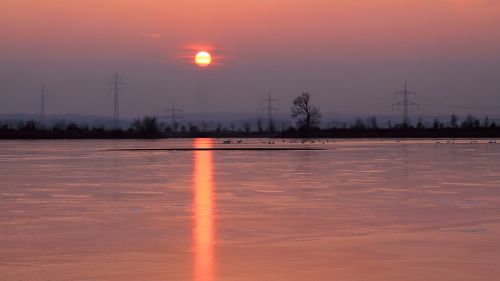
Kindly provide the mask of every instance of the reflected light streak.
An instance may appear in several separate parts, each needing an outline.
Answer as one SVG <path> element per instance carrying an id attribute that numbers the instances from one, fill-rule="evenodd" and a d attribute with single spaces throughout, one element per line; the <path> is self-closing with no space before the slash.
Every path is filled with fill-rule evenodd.
<path id="1" fill-rule="evenodd" d="M 194 151 L 194 209 L 194 224 L 193 228 L 194 242 L 194 281 L 214 281 L 214 269 L 215 265 L 214 246 L 215 227 L 214 224 L 215 219 L 214 210 L 214 192 L 213 169 L 213 151 Z M 213 144 L 211 139 L 194 139 L 194 148 L 212 148 Z"/>

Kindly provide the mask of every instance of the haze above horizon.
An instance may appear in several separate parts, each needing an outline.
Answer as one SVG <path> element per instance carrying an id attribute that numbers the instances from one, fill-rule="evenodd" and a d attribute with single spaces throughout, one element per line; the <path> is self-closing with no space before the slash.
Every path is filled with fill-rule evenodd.
<path id="1" fill-rule="evenodd" d="M 115 71 L 124 77 L 120 99 L 121 112 L 124 117 L 160 113 L 174 101 L 187 112 L 255 112 L 261 108 L 259 101 L 271 91 L 284 110 L 288 109 L 293 98 L 303 91 L 311 91 L 314 101 L 323 111 L 343 114 L 374 115 L 391 113 L 394 92 L 400 90 L 406 79 L 411 89 L 416 91 L 423 110 L 420 114 L 449 113 L 498 116 L 500 111 L 500 2 L 493 0 L 318 0 L 228 1 L 174 0 L 170 1 L 108 0 L 32 0 L 28 1 L 2 0 L 0 7 L 0 113 L 37 113 L 40 107 L 39 84 L 46 84 L 47 114 L 73 113 L 103 115 L 112 115 L 113 101 L 110 91 L 110 80 Z M 205 49 L 213 55 L 213 65 L 202 69 L 193 64 L 193 56 Z"/>

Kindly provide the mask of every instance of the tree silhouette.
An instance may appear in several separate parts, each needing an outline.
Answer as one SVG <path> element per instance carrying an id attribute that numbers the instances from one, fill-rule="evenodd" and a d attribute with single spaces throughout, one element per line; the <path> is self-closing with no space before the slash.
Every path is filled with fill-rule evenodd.
<path id="1" fill-rule="evenodd" d="M 484 128 L 488 128 L 490 124 L 490 121 L 488 116 L 486 116 L 483 121 L 483 126 Z"/>
<path id="2" fill-rule="evenodd" d="M 293 101 L 293 105 L 291 109 L 292 115 L 291 113 L 292 118 L 296 119 L 297 125 L 299 128 L 303 128 L 307 130 L 311 129 L 311 128 L 319 126 L 320 122 L 321 116 L 319 109 L 311 104 L 311 96 L 308 92 L 304 92 Z"/>
<path id="3" fill-rule="evenodd" d="M 418 120 L 416 127 L 418 129 L 425 129 L 425 127 L 422 117 L 419 117 Z"/>
<path id="4" fill-rule="evenodd" d="M 434 117 L 433 123 L 433 127 L 434 129 L 438 129 L 442 127 L 442 125 L 438 117 L 436 117 L 435 119 Z"/>
<path id="5" fill-rule="evenodd" d="M 457 128 L 458 126 L 458 117 L 454 114 L 452 114 L 450 119 L 450 123 L 452 128 Z"/>
<path id="6" fill-rule="evenodd" d="M 379 125 L 378 127 L 378 122 L 376 117 L 374 116 L 373 116 L 368 119 L 368 123 L 370 124 L 370 128 L 373 129 L 378 129 Z"/>
<path id="7" fill-rule="evenodd" d="M 351 127 L 353 129 L 363 130 L 366 129 L 366 126 L 362 118 L 356 118 L 355 122 L 354 123 Z"/>
<path id="8" fill-rule="evenodd" d="M 245 122 L 244 125 L 244 129 L 247 134 L 250 133 L 251 129 L 250 124 L 247 122 Z"/>
<path id="9" fill-rule="evenodd" d="M 135 119 L 132 124 L 131 127 L 133 130 L 141 134 L 142 136 L 147 137 L 156 137 L 160 135 L 160 127 L 155 117 L 147 116 L 145 116 L 145 117 L 141 119 L 139 118 Z"/>
<path id="10" fill-rule="evenodd" d="M 263 132 L 262 121 L 260 118 L 257 122 L 258 132 L 261 133 Z"/>

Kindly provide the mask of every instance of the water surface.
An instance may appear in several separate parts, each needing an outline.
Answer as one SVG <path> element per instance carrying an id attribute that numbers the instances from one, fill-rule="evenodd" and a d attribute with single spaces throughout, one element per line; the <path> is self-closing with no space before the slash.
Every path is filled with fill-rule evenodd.
<path id="1" fill-rule="evenodd" d="M 223 145 L 221 140 L 191 140 L 131 141 L 0 141 L 0 280 L 66 281 L 71 280 L 190 280 L 194 281 L 255 280 L 379 281 L 404 280 L 496 280 L 500 274 L 500 145 L 464 140 L 451 144 L 422 141 L 323 141 L 304 144 L 262 140 L 243 140 L 242 144 Z M 313 148 L 322 150 L 216 150 L 226 148 Z M 187 150 L 161 150 L 180 148 Z"/>

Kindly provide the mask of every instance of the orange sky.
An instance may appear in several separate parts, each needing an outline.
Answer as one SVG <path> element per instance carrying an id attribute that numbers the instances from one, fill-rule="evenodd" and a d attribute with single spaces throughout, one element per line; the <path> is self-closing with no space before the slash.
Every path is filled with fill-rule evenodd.
<path id="1" fill-rule="evenodd" d="M 189 0 L 150 0 L 146 1 L 134 0 L 3 0 L 0 6 L 0 29 L 2 58 L 9 51 L 9 56 L 70 58 L 74 57 L 97 58 L 104 56 L 146 57 L 160 60 L 175 57 L 175 52 L 190 44 L 216 44 L 229 51 L 239 60 L 245 60 L 245 56 L 265 55 L 300 59 L 314 57 L 313 52 L 328 52 L 327 56 L 420 55 L 436 55 L 472 53 L 492 55 L 500 44 L 500 1 L 490 0 L 323 0 L 261 0 L 243 1 L 221 0 L 211 1 Z"/>
<path id="2" fill-rule="evenodd" d="M 332 92 L 339 92 L 338 99 L 354 111 L 354 104 L 375 86 L 380 93 L 398 90 L 405 78 L 414 84 L 428 83 L 417 90 L 433 96 L 438 93 L 464 91 L 459 97 L 483 87 L 486 97 L 493 96 L 497 85 L 482 78 L 494 73 L 494 62 L 500 60 L 500 0 L 220 0 L 1 0 L 0 5 L 0 60 L 3 64 L 4 85 L 0 89 L 5 93 L 0 110 L 28 111 L 17 97 L 35 88 L 21 88 L 27 76 L 32 77 L 35 85 L 42 82 L 49 84 L 54 77 L 65 80 L 67 84 L 63 95 L 62 85 L 59 95 L 63 100 L 69 89 L 74 89 L 76 81 L 89 73 L 107 77 L 115 71 L 128 72 L 129 84 L 135 91 L 146 87 L 157 95 L 149 99 L 157 103 L 170 103 L 173 93 L 163 99 L 167 82 L 170 89 L 190 98 L 180 102 L 188 109 L 202 89 L 207 94 L 221 95 L 208 98 L 216 101 L 228 96 L 241 95 L 230 101 L 237 110 L 250 111 L 256 110 L 247 106 L 255 97 L 248 97 L 254 93 L 265 94 L 269 90 L 276 90 L 279 98 L 288 101 L 295 93 L 307 88 L 316 92 L 320 103 L 333 101 Z M 193 46 L 209 46 L 214 53 L 214 61 L 220 72 L 211 74 L 211 78 L 197 78 L 181 72 L 192 66 L 184 56 L 194 54 Z M 80 100 L 82 93 L 75 93 L 74 106 L 69 100 L 67 111 L 77 111 L 82 104 L 90 106 L 93 102 Z M 136 101 L 135 108 L 128 109 L 132 115 L 160 109 Z M 85 73 L 68 74 L 68 69 L 75 71 L 82 68 L 83 63 L 88 68 Z M 94 114 L 104 114 L 109 109 L 104 106 L 95 108 Z M 98 82 L 84 91 L 86 95 L 98 89 Z M 355 89 L 352 84 L 366 81 L 366 88 Z M 175 77 L 161 84 L 152 78 Z M 463 77 L 469 78 L 467 92 L 460 83 L 465 83 Z M 438 87 L 430 82 L 435 77 L 441 78 Z M 148 78 L 134 77 L 133 70 Z M 472 67 L 457 69 L 455 65 Z M 35 111 L 38 106 L 34 103 L 31 110 Z M 426 62 L 425 67 L 414 63 Z M 428 70 L 440 72 L 431 74 Z"/>

